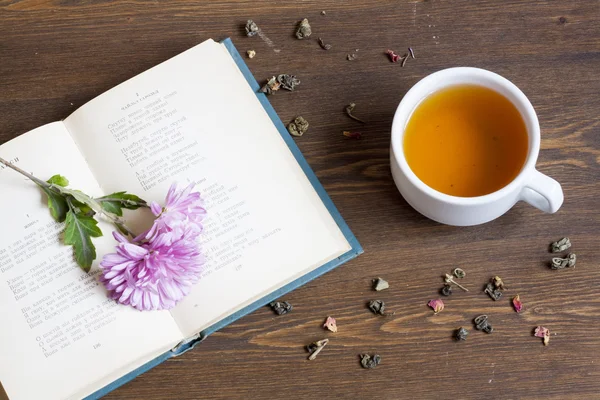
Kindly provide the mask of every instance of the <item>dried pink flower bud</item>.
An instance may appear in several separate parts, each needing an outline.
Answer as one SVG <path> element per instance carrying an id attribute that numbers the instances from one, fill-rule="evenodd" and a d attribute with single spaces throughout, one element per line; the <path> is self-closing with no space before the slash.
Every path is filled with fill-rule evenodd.
<path id="1" fill-rule="evenodd" d="M 521 296 L 517 295 L 512 299 L 512 303 L 516 312 L 519 313 L 522 311 L 523 307 L 523 305 L 520 299 L 520 297 Z"/>
<path id="2" fill-rule="evenodd" d="M 323 328 L 327 329 L 332 332 L 337 332 L 338 330 L 336 323 L 336 319 L 330 316 L 328 316 L 324 324 L 323 323 Z"/>
<path id="3" fill-rule="evenodd" d="M 549 329 L 542 326 L 539 326 L 535 328 L 534 336 L 537 337 L 543 338 L 543 341 L 544 345 L 549 345 L 550 333 Z"/>
<path id="4" fill-rule="evenodd" d="M 437 314 L 443 310 L 444 308 L 444 304 L 442 300 L 440 299 L 433 299 L 435 300 L 431 300 L 428 302 L 428 306 L 432 308 L 435 314 Z"/>
<path id="5" fill-rule="evenodd" d="M 391 62 L 395 63 L 395 62 L 399 61 L 401 57 L 392 50 L 387 50 L 386 53 L 389 57 Z"/>

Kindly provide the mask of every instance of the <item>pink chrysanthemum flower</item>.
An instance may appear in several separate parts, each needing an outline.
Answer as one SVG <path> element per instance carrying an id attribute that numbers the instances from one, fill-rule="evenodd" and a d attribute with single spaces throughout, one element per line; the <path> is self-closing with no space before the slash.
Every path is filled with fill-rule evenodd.
<path id="1" fill-rule="evenodd" d="M 166 208 L 152 204 L 153 211 L 157 217 L 151 229 L 131 241 L 119 233 L 112 233 L 118 242 L 116 253 L 105 255 L 100 265 L 103 271 L 100 280 L 105 286 L 113 299 L 122 304 L 129 305 L 140 310 L 159 310 L 172 308 L 189 293 L 191 286 L 198 281 L 204 262 L 197 238 L 202 229 L 201 221 L 206 213 L 198 193 L 191 193 L 192 185 L 179 193 L 174 184 L 169 191 Z"/>
<path id="2" fill-rule="evenodd" d="M 140 235 L 136 240 L 143 238 L 146 240 L 150 240 L 160 232 L 174 232 L 176 237 L 184 234 L 196 236 L 200 234 L 202 230 L 202 221 L 207 213 L 199 192 L 192 192 L 194 185 L 193 183 L 178 193 L 175 183 L 171 186 L 166 197 L 166 203 L 164 207 L 153 201 L 150 205 L 152 213 L 157 217 L 152 227 L 144 234 Z"/>

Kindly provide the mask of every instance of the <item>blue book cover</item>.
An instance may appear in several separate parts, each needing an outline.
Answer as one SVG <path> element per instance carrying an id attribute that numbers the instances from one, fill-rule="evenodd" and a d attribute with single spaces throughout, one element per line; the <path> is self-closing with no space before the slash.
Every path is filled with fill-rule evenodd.
<path id="1" fill-rule="evenodd" d="M 271 105 L 265 94 L 258 92 L 260 87 L 241 56 L 229 38 L 221 42 L 226 48 L 251 87 L 300 166 L 341 231 L 351 247 L 349 251 L 332 260 L 290 283 L 271 293 L 233 314 L 209 327 L 175 348 L 134 370 L 87 397 L 86 400 L 98 399 L 168 359 L 179 355 L 193 348 L 212 333 L 228 325 L 242 317 L 271 302 L 312 280 L 361 254 L 363 249 L 336 208 L 323 187 L 303 156 L 300 150 Z"/>

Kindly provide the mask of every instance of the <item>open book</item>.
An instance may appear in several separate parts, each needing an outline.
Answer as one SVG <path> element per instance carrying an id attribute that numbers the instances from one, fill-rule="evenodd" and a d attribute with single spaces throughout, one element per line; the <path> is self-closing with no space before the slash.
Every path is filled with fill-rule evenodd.
<path id="1" fill-rule="evenodd" d="M 256 94 L 258 87 L 230 40 L 220 43 L 209 40 L 113 88 L 81 107 L 65 120 L 42 126 L 0 146 L 0 156 L 44 180 L 57 173 L 65 175 L 73 187 L 95 196 L 126 190 L 148 200 L 161 202 L 173 180 L 182 185 L 195 181 L 206 202 L 208 214 L 201 240 L 208 261 L 200 279 L 188 296 L 171 311 L 140 312 L 108 299 L 104 288 L 98 281 L 98 260 L 115 247 L 110 225 L 101 226 L 106 235 L 94 240 L 99 256 L 89 275 L 79 269 L 73 260 L 72 249 L 61 243 L 62 226 L 52 219 L 37 186 L 8 168 L 0 169 L 0 395 L 0 399 L 46 399 L 96 398 L 171 356 L 183 352 L 215 330 L 362 252 L 360 247 L 292 141 L 263 94 Z M 138 211 L 127 223 L 140 232 L 149 219 Z"/>

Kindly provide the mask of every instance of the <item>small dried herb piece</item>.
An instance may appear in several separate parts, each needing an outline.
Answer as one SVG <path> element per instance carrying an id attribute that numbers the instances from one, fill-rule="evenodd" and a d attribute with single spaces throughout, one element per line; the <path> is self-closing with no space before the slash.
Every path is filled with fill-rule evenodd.
<path id="1" fill-rule="evenodd" d="M 440 291 L 440 293 L 444 296 L 449 296 L 452 294 L 453 290 L 451 285 L 447 284 L 445 284 Z"/>
<path id="2" fill-rule="evenodd" d="M 368 305 L 369 308 L 373 313 L 383 315 L 388 315 L 388 313 L 385 313 L 385 305 L 384 301 L 380 300 L 371 300 Z"/>
<path id="3" fill-rule="evenodd" d="M 323 323 L 323 328 L 327 329 L 332 332 L 337 332 L 338 330 L 336 323 L 336 319 L 330 316 L 328 316 L 324 324 Z"/>
<path id="4" fill-rule="evenodd" d="M 281 86 L 281 88 L 286 89 L 284 90 L 292 91 L 300 84 L 300 80 L 295 77 L 297 76 L 286 74 L 281 74 L 277 76 L 277 81 Z"/>
<path id="5" fill-rule="evenodd" d="M 324 11 L 321 11 L 321 15 L 324 15 L 322 16 L 326 15 L 326 11 L 322 10 Z"/>
<path id="6" fill-rule="evenodd" d="M 360 357 L 360 362 L 362 367 L 366 369 L 372 369 L 378 366 L 381 362 L 381 358 L 379 355 L 375 354 L 376 355 L 361 354 Z"/>
<path id="7" fill-rule="evenodd" d="M 469 290 L 463 286 L 457 283 L 450 274 L 445 274 L 444 282 L 447 284 L 454 284 L 463 290 L 468 292 Z"/>
<path id="8" fill-rule="evenodd" d="M 409 46 L 408 50 L 412 59 L 415 59 L 415 57 L 413 49 L 410 47 Z"/>
<path id="9" fill-rule="evenodd" d="M 434 310 L 434 314 L 438 314 L 440 312 L 444 309 L 444 304 L 442 300 L 440 299 L 432 299 L 434 300 L 430 300 L 427 305 Z"/>
<path id="10" fill-rule="evenodd" d="M 307 350 L 310 354 L 308 358 L 308 360 L 314 360 L 317 356 L 328 343 L 329 339 L 326 338 L 312 343 L 307 346 Z"/>
<path id="11" fill-rule="evenodd" d="M 325 50 L 329 50 L 333 47 L 332 46 L 331 44 L 327 44 L 323 41 L 321 37 L 319 37 L 318 40 L 318 42 L 321 48 L 323 48 Z"/>
<path id="12" fill-rule="evenodd" d="M 248 20 L 245 27 L 246 35 L 249 37 L 255 36 L 259 32 L 259 28 L 256 23 L 252 20 Z"/>
<path id="13" fill-rule="evenodd" d="M 289 123 L 287 128 L 288 128 L 289 133 L 294 136 L 299 137 L 301 136 L 308 130 L 309 124 L 303 117 L 299 116 Z"/>
<path id="14" fill-rule="evenodd" d="M 312 33 L 311 27 L 309 23 L 308 19 L 304 18 L 301 22 L 300 20 L 295 36 L 299 39 L 309 38 Z"/>
<path id="15" fill-rule="evenodd" d="M 514 298 L 513 296 L 512 303 L 514 308 L 517 313 L 519 313 L 522 311 L 523 307 L 523 305 L 520 299 L 520 296 L 517 294 Z"/>
<path id="16" fill-rule="evenodd" d="M 346 57 L 348 61 L 351 61 L 356 59 L 357 57 L 358 56 L 354 53 L 350 54 L 347 54 L 347 57 Z"/>
<path id="17" fill-rule="evenodd" d="M 271 303 L 270 302 L 270 306 L 274 312 L 278 315 L 283 315 L 288 313 L 292 311 L 293 307 L 289 302 L 285 301 L 276 301 Z"/>
<path id="18" fill-rule="evenodd" d="M 453 271 L 453 275 L 457 278 L 462 279 L 466 276 L 466 272 L 463 269 L 459 268 L 455 268 Z"/>
<path id="19" fill-rule="evenodd" d="M 256 53 L 256 51 L 254 50 L 248 50 L 247 52 L 248 58 L 250 58 L 251 59 L 255 57 Z"/>
<path id="20" fill-rule="evenodd" d="M 486 293 L 495 301 L 498 301 L 502 296 L 502 291 L 496 288 L 492 282 L 488 283 L 484 291 Z"/>
<path id="21" fill-rule="evenodd" d="M 571 243 L 569 238 L 568 237 L 564 237 L 558 241 L 551 243 L 551 251 L 552 253 L 556 253 L 564 251 L 570 248 L 571 247 Z"/>
<path id="22" fill-rule="evenodd" d="M 355 116 L 353 113 L 356 106 L 356 104 L 354 103 L 350 103 L 350 104 L 346 106 L 345 110 L 347 115 L 351 118 L 362 123 L 366 123 L 363 120 Z"/>
<path id="23" fill-rule="evenodd" d="M 493 331 L 493 327 L 489 324 L 487 315 L 480 315 L 474 319 L 474 323 L 477 330 L 480 330 L 486 333 L 491 334 Z"/>
<path id="24" fill-rule="evenodd" d="M 469 333 L 467 329 L 463 327 L 461 327 L 455 332 L 455 336 L 454 336 L 457 341 L 464 341 L 466 340 Z"/>
<path id="25" fill-rule="evenodd" d="M 495 288 L 499 290 L 505 290 L 506 288 L 504 283 L 500 277 L 498 276 L 494 276 L 492 279 L 492 283 L 493 283 Z"/>
<path id="26" fill-rule="evenodd" d="M 409 57 L 409 54 L 407 53 L 402 56 L 401 67 L 404 67 L 405 66 L 407 61 Z"/>
<path id="27" fill-rule="evenodd" d="M 259 91 L 268 95 L 272 95 L 271 94 L 279 89 L 281 85 L 280 84 L 275 76 L 271 77 L 267 82 Z"/>
<path id="28" fill-rule="evenodd" d="M 542 326 L 539 326 L 535 328 L 534 336 L 537 337 L 543 338 L 543 343 L 546 347 L 549 343 L 550 337 L 550 333 L 549 329 Z"/>
<path id="29" fill-rule="evenodd" d="M 386 52 L 386 53 L 389 57 L 391 62 L 395 63 L 399 61 L 401 57 L 392 50 L 388 49 Z"/>
<path id="30" fill-rule="evenodd" d="M 361 133 L 357 132 L 343 131 L 343 136 L 353 139 L 361 139 L 362 136 Z"/>
<path id="31" fill-rule="evenodd" d="M 567 268 L 575 267 L 576 261 L 576 256 L 574 253 L 570 253 L 564 258 L 560 258 L 558 257 L 552 258 L 551 269 L 555 270 Z"/>
<path id="32" fill-rule="evenodd" d="M 376 291 L 381 291 L 389 288 L 389 283 L 385 280 L 379 277 L 375 279 L 373 279 L 373 289 Z"/>

